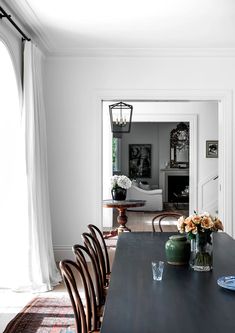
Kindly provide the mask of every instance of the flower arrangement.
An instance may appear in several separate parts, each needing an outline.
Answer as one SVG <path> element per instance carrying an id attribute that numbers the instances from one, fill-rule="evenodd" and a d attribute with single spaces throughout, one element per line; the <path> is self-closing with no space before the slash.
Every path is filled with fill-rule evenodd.
<path id="1" fill-rule="evenodd" d="M 130 188 L 132 183 L 131 184 L 131 180 L 126 176 L 124 175 L 115 175 L 111 177 L 111 188 L 114 189 L 119 188 L 117 187 L 121 188 L 126 189 Z"/>
<path id="2" fill-rule="evenodd" d="M 185 231 L 188 235 L 188 238 L 191 239 L 195 238 L 197 234 L 203 233 L 210 234 L 214 231 L 223 230 L 223 225 L 221 221 L 218 217 L 213 217 L 208 213 L 206 212 L 202 214 L 197 214 L 195 211 L 194 214 L 186 218 L 183 216 L 180 217 L 177 222 L 177 226 L 180 233 L 184 233 Z"/>
<path id="3" fill-rule="evenodd" d="M 212 247 L 212 232 L 216 232 L 219 230 L 223 230 L 223 225 L 221 221 L 218 217 L 212 217 L 209 213 L 197 214 L 195 211 L 194 214 L 189 216 L 186 218 L 182 216 L 178 219 L 177 224 L 178 229 L 180 233 L 187 233 L 188 240 L 191 240 L 191 253 L 190 264 L 193 269 L 197 271 L 208 271 L 212 270 L 213 248 Z"/>

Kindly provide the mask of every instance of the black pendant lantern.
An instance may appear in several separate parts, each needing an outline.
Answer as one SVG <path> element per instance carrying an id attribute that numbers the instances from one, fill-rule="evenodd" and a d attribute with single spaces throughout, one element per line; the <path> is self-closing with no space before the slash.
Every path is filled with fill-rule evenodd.
<path id="1" fill-rule="evenodd" d="M 109 109 L 111 125 L 111 129 L 113 133 L 129 133 L 131 128 L 131 123 L 133 106 L 125 103 L 124 102 L 120 102 L 112 105 L 109 105 Z"/>

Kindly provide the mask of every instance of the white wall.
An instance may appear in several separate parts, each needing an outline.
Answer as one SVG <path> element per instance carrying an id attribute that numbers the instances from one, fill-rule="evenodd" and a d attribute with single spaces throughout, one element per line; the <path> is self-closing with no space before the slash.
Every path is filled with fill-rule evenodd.
<path id="1" fill-rule="evenodd" d="M 80 234 L 85 230 L 88 223 L 93 222 L 101 227 L 100 200 L 101 185 L 97 180 L 97 172 L 100 168 L 97 162 L 101 153 L 101 147 L 96 146 L 101 137 L 101 124 L 96 122 L 101 118 L 97 113 L 96 102 L 94 98 L 100 91 L 121 90 L 125 96 L 125 89 L 140 90 L 146 90 L 150 89 L 159 90 L 188 90 L 192 89 L 219 90 L 235 90 L 235 58 L 229 58 L 207 57 L 149 58 L 54 58 L 46 58 L 44 75 L 45 83 L 45 100 L 47 115 L 49 180 L 53 234 L 53 241 L 55 246 L 70 246 L 76 242 L 80 241 Z M 216 134 L 216 130 L 210 124 L 205 124 L 212 133 Z M 203 155 L 203 147 L 201 147 L 201 154 Z"/>

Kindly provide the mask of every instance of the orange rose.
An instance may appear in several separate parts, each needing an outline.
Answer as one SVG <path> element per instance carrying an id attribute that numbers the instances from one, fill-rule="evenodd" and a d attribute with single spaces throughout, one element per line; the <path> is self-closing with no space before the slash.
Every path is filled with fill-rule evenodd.
<path id="1" fill-rule="evenodd" d="M 201 217 L 198 215 L 194 215 L 192 218 L 193 223 L 196 224 L 200 224 L 201 220 Z"/>
<path id="2" fill-rule="evenodd" d="M 192 221 L 192 217 L 194 216 L 190 215 L 192 216 L 187 217 L 184 222 L 186 224 L 193 222 Z"/>
<path id="3" fill-rule="evenodd" d="M 191 221 L 193 220 L 189 221 L 188 222 L 185 227 L 185 231 L 188 232 L 193 232 L 191 233 L 195 234 L 197 233 L 197 229 L 196 225 Z"/>
<path id="4" fill-rule="evenodd" d="M 220 219 L 218 218 L 216 218 L 214 222 L 214 226 L 215 230 L 222 230 L 223 232 L 223 225 Z"/>
<path id="5" fill-rule="evenodd" d="M 204 216 L 202 219 L 201 223 L 201 227 L 205 229 L 209 229 L 213 227 L 214 225 L 214 224 L 210 216 Z"/>

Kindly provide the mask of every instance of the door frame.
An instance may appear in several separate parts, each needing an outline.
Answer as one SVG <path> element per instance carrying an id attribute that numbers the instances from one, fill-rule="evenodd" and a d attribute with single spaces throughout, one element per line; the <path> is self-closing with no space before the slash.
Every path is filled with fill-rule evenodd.
<path id="1" fill-rule="evenodd" d="M 103 130 L 103 113 L 102 102 L 105 100 L 156 101 L 204 101 L 218 101 L 219 143 L 219 161 L 218 165 L 219 183 L 219 211 L 220 217 L 223 222 L 225 231 L 230 235 L 234 237 L 233 219 L 235 218 L 233 210 L 233 153 L 232 149 L 233 145 L 233 125 L 232 102 L 232 91 L 228 90 L 147 90 L 120 90 L 101 90 L 94 92 L 93 105 L 96 111 L 96 123 L 101 126 L 97 126 L 97 150 L 96 189 L 96 205 L 97 209 L 96 214 L 97 218 L 97 222 L 102 228 L 102 219 L 103 211 L 102 207 L 103 193 L 102 187 L 103 185 L 103 144 L 102 140 Z M 197 188 L 197 182 L 195 187 Z"/>

